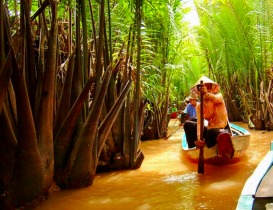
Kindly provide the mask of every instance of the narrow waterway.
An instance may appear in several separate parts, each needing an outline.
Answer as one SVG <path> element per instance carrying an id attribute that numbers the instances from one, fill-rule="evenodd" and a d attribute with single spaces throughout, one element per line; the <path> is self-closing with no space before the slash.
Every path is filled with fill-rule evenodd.
<path id="1" fill-rule="evenodd" d="M 269 150 L 271 140 L 273 140 L 273 132 L 250 130 L 251 135 L 250 144 L 247 153 L 239 162 L 232 164 L 223 166 L 205 165 L 205 174 L 197 174 L 197 164 L 191 162 L 185 157 L 181 148 L 181 139 L 184 129 L 180 129 L 167 140 L 159 140 L 143 141 L 140 146 L 145 156 L 145 159 L 140 169 L 134 170 L 117 171 L 98 174 L 95 178 L 93 185 L 87 188 L 76 190 L 64 190 L 50 194 L 48 200 L 45 200 L 36 210 L 74 210 L 78 209 L 83 210 L 148 210 L 196 210 L 200 209 L 219 210 L 231 210 L 235 209 L 243 187 L 246 181 Z M 170 126 L 169 133 L 177 127 L 179 122 L 172 120 L 169 125 Z M 247 129 L 247 124 L 241 123 L 233 123 L 238 125 Z"/>

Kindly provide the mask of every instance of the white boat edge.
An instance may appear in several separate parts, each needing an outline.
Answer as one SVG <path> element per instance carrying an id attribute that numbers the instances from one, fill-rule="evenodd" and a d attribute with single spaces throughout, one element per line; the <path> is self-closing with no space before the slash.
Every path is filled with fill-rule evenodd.
<path id="1" fill-rule="evenodd" d="M 238 161 L 241 157 L 245 155 L 250 142 L 250 132 L 245 129 L 232 123 L 230 123 L 230 127 L 232 131 L 232 141 L 234 149 L 234 155 L 231 161 L 229 162 L 234 162 Z M 185 134 L 184 134 L 182 138 L 182 147 L 183 151 L 185 151 L 186 155 L 194 162 L 198 162 L 199 156 L 199 149 L 195 148 L 191 148 L 189 149 L 186 141 Z M 218 152 L 217 144 L 215 146 L 210 148 L 204 147 L 204 160 L 209 163 L 216 164 L 220 163 L 219 162 L 214 160 L 218 158 L 217 150 Z"/>
<path id="2" fill-rule="evenodd" d="M 238 201 L 237 205 L 236 210 L 252 210 L 253 208 L 255 197 L 256 192 L 262 180 L 268 171 L 269 171 L 273 164 L 273 141 L 271 141 L 270 146 L 270 150 L 262 160 L 256 168 L 253 173 L 247 180 L 244 186 Z"/>

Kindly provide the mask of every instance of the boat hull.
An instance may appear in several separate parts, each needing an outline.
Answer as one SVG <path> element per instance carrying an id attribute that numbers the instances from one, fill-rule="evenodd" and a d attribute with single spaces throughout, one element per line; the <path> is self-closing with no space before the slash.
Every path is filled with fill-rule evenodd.
<path id="1" fill-rule="evenodd" d="M 212 164 L 216 165 L 233 163 L 239 161 L 246 153 L 250 140 L 250 132 L 245 129 L 241 127 L 234 124 L 230 123 L 230 127 L 232 132 L 232 138 L 231 136 L 233 146 L 234 148 L 234 154 L 233 158 L 223 157 L 218 155 L 218 146 L 217 144 L 214 146 L 210 148 L 204 147 L 204 162 L 208 164 Z M 182 138 L 182 148 L 185 154 L 190 160 L 194 162 L 198 162 L 199 156 L 199 149 L 195 148 L 188 148 L 188 144 L 187 143 L 185 133 Z"/>

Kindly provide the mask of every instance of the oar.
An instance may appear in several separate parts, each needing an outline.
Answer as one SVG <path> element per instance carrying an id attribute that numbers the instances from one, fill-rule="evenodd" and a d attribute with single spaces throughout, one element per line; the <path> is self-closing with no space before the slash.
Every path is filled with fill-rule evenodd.
<path id="1" fill-rule="evenodd" d="M 170 139 L 168 138 L 170 137 L 175 133 L 181 128 L 182 128 L 182 125 L 179 125 L 177 128 L 164 138 L 164 140 Z"/>
<path id="2" fill-rule="evenodd" d="M 199 89 L 200 93 L 200 140 L 203 141 L 204 124 L 203 107 L 204 106 L 203 103 L 203 92 L 202 90 L 203 82 L 201 79 L 200 84 L 200 91 Z M 198 173 L 199 173 L 203 174 L 204 172 L 204 155 L 203 146 L 201 146 L 200 149 L 199 153 L 198 168 Z"/>

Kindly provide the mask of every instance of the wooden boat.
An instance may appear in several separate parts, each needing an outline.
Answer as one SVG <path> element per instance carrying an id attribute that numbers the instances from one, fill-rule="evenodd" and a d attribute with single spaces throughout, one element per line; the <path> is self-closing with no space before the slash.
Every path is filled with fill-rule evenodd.
<path id="1" fill-rule="evenodd" d="M 212 164 L 216 165 L 233 163 L 239 161 L 242 156 L 244 156 L 249 145 L 250 137 L 250 132 L 245 129 L 241 127 L 231 123 L 229 123 L 229 125 L 231 132 L 231 138 L 234 150 L 234 154 L 232 158 L 223 157 L 218 155 L 218 148 L 217 144 L 214 146 L 210 148 L 204 147 L 204 159 L 205 163 Z M 188 144 L 187 143 L 185 134 L 183 134 L 182 141 L 182 148 L 186 155 L 190 160 L 194 162 L 198 162 L 199 156 L 199 149 L 197 148 L 188 148 Z"/>

